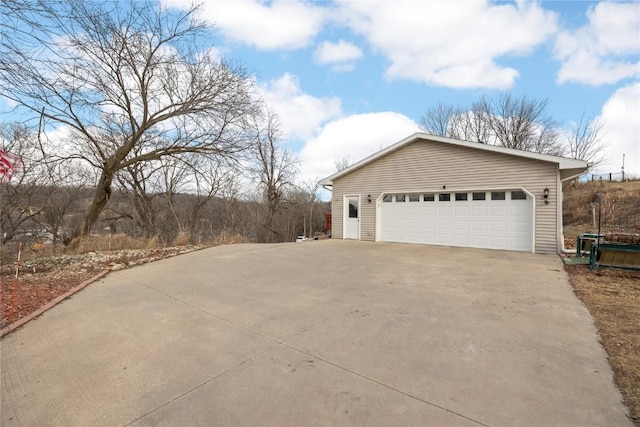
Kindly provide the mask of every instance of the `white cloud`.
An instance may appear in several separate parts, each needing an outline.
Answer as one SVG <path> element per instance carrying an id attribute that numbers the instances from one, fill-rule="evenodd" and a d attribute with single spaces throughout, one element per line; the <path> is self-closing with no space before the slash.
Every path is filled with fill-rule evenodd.
<path id="1" fill-rule="evenodd" d="M 304 140 L 310 138 L 324 122 L 341 114 L 341 102 L 339 98 L 321 98 L 310 95 L 302 91 L 297 77 L 286 72 L 282 77 L 258 86 L 258 95 L 278 114 L 281 124 L 285 139 Z"/>
<path id="2" fill-rule="evenodd" d="M 317 137 L 309 140 L 300 152 L 300 158 L 303 164 L 302 173 L 304 179 L 317 178 L 323 178 L 335 172 L 335 161 L 348 157 L 352 162 L 356 162 L 420 130 L 418 125 L 411 119 L 401 114 L 393 112 L 379 112 L 373 113 L 352 115 L 327 123 Z"/>
<path id="3" fill-rule="evenodd" d="M 0 95 L 0 112 L 3 112 L 7 110 L 12 109 L 18 106 L 17 102 L 11 99 L 4 96 Z"/>
<path id="4" fill-rule="evenodd" d="M 343 70 L 345 66 L 349 66 L 353 67 L 353 62 L 363 56 L 361 49 L 348 41 L 340 40 L 336 43 L 326 41 L 319 44 L 314 53 L 313 56 L 315 62 L 321 64 L 327 64 L 336 63 L 343 67 L 337 70 Z"/>
<path id="5" fill-rule="evenodd" d="M 331 71 L 336 73 L 349 72 L 353 71 L 355 68 L 355 63 L 341 63 L 335 65 L 331 67 Z"/>
<path id="6" fill-rule="evenodd" d="M 312 43 L 313 39 L 320 30 L 325 19 L 325 9 L 303 1 L 295 0 L 277 0 L 267 3 L 263 1 L 249 0 L 209 0 L 202 3 L 202 17 L 214 25 L 226 37 L 232 40 L 244 43 L 260 50 L 291 50 L 305 47 Z M 193 3 L 189 0 L 164 0 L 169 7 L 188 8 Z"/>
<path id="7" fill-rule="evenodd" d="M 594 85 L 613 84 L 623 79 L 638 76 L 640 72 L 640 61 L 637 60 L 640 53 L 640 10 L 636 2 L 624 3 L 602 2 L 587 12 L 589 23 L 573 32 L 567 31 L 560 33 L 555 44 L 555 57 L 564 62 L 557 76 L 558 83 L 574 82 Z"/>
<path id="8" fill-rule="evenodd" d="M 611 96 L 603 106 L 600 118 L 603 124 L 603 131 L 606 143 L 605 155 L 607 160 L 597 167 L 600 173 L 619 173 L 622 165 L 622 154 L 625 154 L 625 171 L 628 176 L 640 177 L 640 81 L 619 89 Z"/>
<path id="9" fill-rule="evenodd" d="M 376 2 L 374 7 L 368 2 L 355 2 L 347 0 L 340 0 L 340 8 L 335 19 L 341 19 L 355 31 L 365 36 L 371 45 L 385 55 L 391 63 L 385 74 L 390 78 L 403 78 L 434 85 L 457 88 L 490 88 L 505 89 L 511 87 L 519 74 L 517 70 L 497 64 L 497 59 L 509 55 L 521 55 L 529 52 L 555 32 L 557 18 L 555 14 L 545 10 L 537 3 L 518 1 L 514 4 L 501 3 L 493 4 L 486 1 L 430 1 L 418 2 L 411 0 L 388 2 Z"/>

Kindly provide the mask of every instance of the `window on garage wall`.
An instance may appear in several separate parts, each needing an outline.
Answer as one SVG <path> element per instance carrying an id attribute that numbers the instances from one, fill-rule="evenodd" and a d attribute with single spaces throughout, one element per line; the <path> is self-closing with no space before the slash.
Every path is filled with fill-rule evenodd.
<path id="1" fill-rule="evenodd" d="M 472 196 L 472 199 L 475 201 L 481 201 L 486 200 L 486 193 L 484 192 L 474 192 Z"/>
<path id="2" fill-rule="evenodd" d="M 511 194 L 511 200 L 526 200 L 526 193 L 522 191 L 512 191 Z"/>
<path id="3" fill-rule="evenodd" d="M 419 202 L 420 200 L 420 195 L 418 194 L 410 194 L 409 197 L 409 202 Z"/>
<path id="4" fill-rule="evenodd" d="M 450 193 L 441 193 L 440 195 L 439 193 L 438 200 L 441 201 L 449 201 L 451 200 L 451 196 Z"/>
<path id="5" fill-rule="evenodd" d="M 395 196 L 395 201 L 398 202 L 405 202 L 406 198 L 406 196 L 402 194 L 403 195 L 399 194 Z"/>
<path id="6" fill-rule="evenodd" d="M 506 193 L 504 192 L 491 192 L 491 200 L 505 200 L 505 197 Z"/>
<path id="7" fill-rule="evenodd" d="M 435 199 L 434 194 L 424 194 L 423 196 L 423 200 L 427 202 L 436 200 Z"/>
<path id="8" fill-rule="evenodd" d="M 466 201 L 468 196 L 468 194 L 466 193 L 455 193 L 455 200 L 458 201 Z"/>

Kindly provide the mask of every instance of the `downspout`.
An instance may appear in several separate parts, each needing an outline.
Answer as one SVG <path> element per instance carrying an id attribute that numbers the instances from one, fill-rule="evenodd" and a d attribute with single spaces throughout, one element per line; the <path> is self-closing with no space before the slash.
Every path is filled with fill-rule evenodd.
<path id="1" fill-rule="evenodd" d="M 577 251 L 576 249 L 568 249 L 564 247 L 564 237 L 562 237 L 563 241 L 561 242 L 560 253 L 564 255 L 574 255 L 578 252 Z"/>

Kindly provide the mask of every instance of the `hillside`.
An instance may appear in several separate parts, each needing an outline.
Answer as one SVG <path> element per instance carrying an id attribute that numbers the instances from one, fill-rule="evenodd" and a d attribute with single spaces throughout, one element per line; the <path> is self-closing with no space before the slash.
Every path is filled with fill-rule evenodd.
<path id="1" fill-rule="evenodd" d="M 566 239 L 574 240 L 576 235 L 586 232 L 597 233 L 598 225 L 598 194 L 601 194 L 601 234 L 640 234 L 640 180 L 626 182 L 596 181 L 566 183 L 563 189 L 563 214 L 564 234 Z"/>

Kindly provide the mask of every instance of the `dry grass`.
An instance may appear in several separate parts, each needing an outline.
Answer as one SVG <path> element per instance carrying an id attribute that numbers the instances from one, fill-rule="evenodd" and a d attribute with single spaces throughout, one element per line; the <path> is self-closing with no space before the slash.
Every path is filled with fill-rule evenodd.
<path id="1" fill-rule="evenodd" d="M 134 249 L 161 249 L 169 246 L 158 236 L 147 238 L 133 238 L 124 234 L 114 234 L 110 235 L 94 235 L 85 238 L 73 245 L 32 243 L 24 245 L 21 257 L 23 261 L 66 255 L 79 255 L 91 252 L 116 251 Z M 215 246 L 227 244 L 248 243 L 248 239 L 242 235 L 222 233 L 213 241 L 201 242 L 201 246 Z M 12 264 L 17 260 L 18 242 L 13 241 L 4 245 L 0 245 L 0 260 L 2 265 Z M 171 246 L 186 246 L 190 244 L 190 235 L 182 232 L 171 242 Z"/>
<path id="2" fill-rule="evenodd" d="M 107 235 L 98 235 L 86 237 L 73 245 L 32 243 L 23 245 L 21 260 L 29 260 L 53 257 L 63 255 L 77 255 L 90 252 L 113 251 L 129 249 L 152 249 L 164 247 L 158 238 L 142 239 L 138 239 L 132 238 L 124 234 L 115 234 L 111 236 Z M 11 264 L 17 260 L 18 250 L 18 241 L 13 241 L 0 246 L 0 259 L 2 265 Z"/>
<path id="3" fill-rule="evenodd" d="M 617 233 L 627 234 L 640 233 L 640 180 L 626 182 L 595 181 L 583 182 L 572 182 L 565 185 L 563 189 L 563 220 L 565 237 L 572 239 L 584 232 L 597 233 L 597 226 L 593 220 L 593 208 L 598 209 L 598 194 L 602 195 L 603 199 L 601 229 L 602 234 Z"/>
<path id="4" fill-rule="evenodd" d="M 223 232 L 211 243 L 217 246 L 218 245 L 234 244 L 243 243 L 248 243 L 250 242 L 248 238 L 242 235 L 238 234 L 228 234 L 225 232 Z"/>
<path id="5" fill-rule="evenodd" d="M 621 391 L 625 402 L 630 411 L 631 419 L 640 426 L 640 272 L 636 272 L 612 269 L 601 269 L 591 272 L 586 265 L 565 265 L 576 294 L 582 300 L 589 311 L 599 332 L 601 342 L 609 356 L 609 361 L 614 373 L 615 382 Z"/>
<path id="6" fill-rule="evenodd" d="M 103 252 L 136 249 L 161 249 L 169 246 L 158 236 L 147 238 L 133 238 L 124 234 L 115 234 L 111 235 L 92 235 L 70 245 L 33 243 L 24 245 L 21 257 L 24 261 L 29 260 L 53 257 L 63 255 L 79 255 L 91 252 Z M 18 242 L 14 241 L 0 246 L 0 259 L 2 265 L 12 264 L 17 260 Z M 220 244 L 245 242 L 248 240 L 237 235 L 223 238 L 219 238 L 211 242 L 202 242 L 203 246 L 212 246 Z M 185 246 L 190 244 L 188 235 L 182 234 L 172 241 L 170 246 Z"/>

